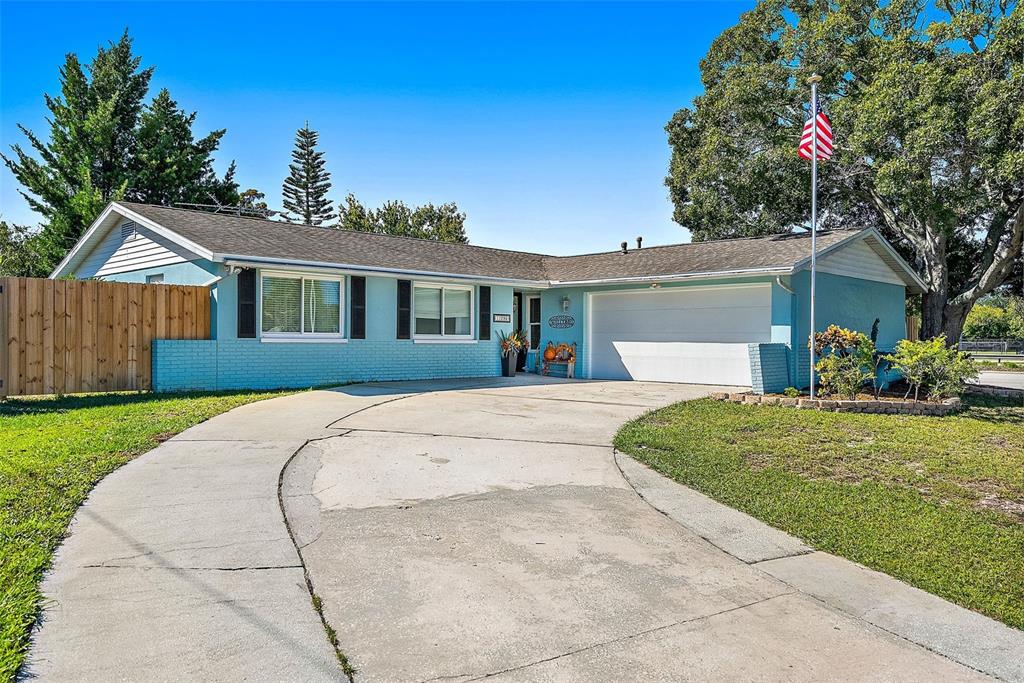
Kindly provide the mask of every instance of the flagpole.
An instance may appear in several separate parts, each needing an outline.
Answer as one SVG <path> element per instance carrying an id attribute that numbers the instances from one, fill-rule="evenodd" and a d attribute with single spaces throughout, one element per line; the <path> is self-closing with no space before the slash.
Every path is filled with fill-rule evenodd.
<path id="1" fill-rule="evenodd" d="M 812 121 L 811 154 L 812 167 L 811 182 L 811 240 L 810 295 L 810 338 L 809 345 L 810 367 L 810 378 L 809 395 L 811 399 L 815 398 L 815 300 L 816 278 L 816 242 L 817 220 L 817 178 L 818 134 L 818 114 L 817 85 L 821 78 L 818 74 L 814 73 L 807 81 L 811 86 L 811 113 Z"/>

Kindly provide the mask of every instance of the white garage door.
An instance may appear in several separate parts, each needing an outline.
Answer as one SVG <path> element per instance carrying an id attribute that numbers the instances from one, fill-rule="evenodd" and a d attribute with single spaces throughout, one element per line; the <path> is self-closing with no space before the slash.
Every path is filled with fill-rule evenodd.
<path id="1" fill-rule="evenodd" d="M 591 350 L 590 370 L 592 378 L 677 382 L 747 386 L 751 384 L 748 343 L 767 342 L 771 339 L 770 284 L 666 289 L 594 294 L 591 300 L 590 338 Z"/>

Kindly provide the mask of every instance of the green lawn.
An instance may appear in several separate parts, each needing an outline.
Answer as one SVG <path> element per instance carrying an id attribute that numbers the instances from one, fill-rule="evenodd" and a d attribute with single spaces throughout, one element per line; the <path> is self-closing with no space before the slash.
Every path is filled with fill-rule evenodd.
<path id="1" fill-rule="evenodd" d="M 681 403 L 650 413 L 625 425 L 615 438 L 616 447 L 668 476 L 799 537 L 816 548 L 849 558 L 1015 627 L 1024 629 L 1024 406 L 994 399 L 970 398 L 966 412 L 946 418 L 816 412 L 779 407 L 740 405 L 707 399 Z"/>
<path id="2" fill-rule="evenodd" d="M 93 486 L 107 474 L 171 435 L 239 405 L 282 394 L 278 393 L 197 393 L 157 395 L 135 394 L 114 394 L 1 401 L 0 406 L 0 680 L 13 679 L 24 655 L 29 633 L 40 603 L 39 581 L 73 516 Z"/>
<path id="3" fill-rule="evenodd" d="M 980 360 L 975 362 L 979 370 L 986 370 L 1008 372 L 1024 372 L 1024 361 L 1006 361 L 998 362 L 992 361 Z"/>

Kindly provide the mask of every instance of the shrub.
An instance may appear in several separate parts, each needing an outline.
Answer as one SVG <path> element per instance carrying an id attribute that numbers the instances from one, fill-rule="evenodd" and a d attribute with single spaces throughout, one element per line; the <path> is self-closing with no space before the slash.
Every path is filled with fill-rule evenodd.
<path id="1" fill-rule="evenodd" d="M 886 358 L 902 373 L 908 384 L 907 396 L 913 391 L 915 400 L 919 400 L 921 389 L 926 389 L 928 399 L 936 400 L 961 394 L 967 381 L 977 376 L 977 367 L 969 356 L 955 349 L 947 347 L 944 335 L 927 340 L 917 341 L 903 340 L 898 343 L 894 354 Z"/>
<path id="2" fill-rule="evenodd" d="M 794 387 L 788 387 L 784 389 L 783 394 L 788 397 L 793 398 L 799 397 L 801 394 L 800 390 Z"/>
<path id="3" fill-rule="evenodd" d="M 876 353 L 875 345 L 868 335 L 831 325 L 823 332 L 815 335 L 815 351 L 823 355 L 815 367 L 823 389 L 829 394 L 839 394 L 855 400 L 858 392 L 867 384 L 871 383 L 876 397 L 878 392 L 877 377 L 877 366 L 880 358 Z"/>

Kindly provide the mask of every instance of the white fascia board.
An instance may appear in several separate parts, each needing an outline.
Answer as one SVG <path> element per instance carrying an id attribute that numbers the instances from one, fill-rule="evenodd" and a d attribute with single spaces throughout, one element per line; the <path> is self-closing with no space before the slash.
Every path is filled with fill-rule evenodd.
<path id="1" fill-rule="evenodd" d="M 644 276 L 567 281 L 553 281 L 549 283 L 550 287 L 576 287 L 653 282 L 666 282 L 696 279 L 719 279 L 735 277 L 768 276 L 779 274 L 789 274 L 792 270 L 788 267 L 745 269 L 727 271 L 713 271 L 707 272 Z"/>
<path id="2" fill-rule="evenodd" d="M 68 266 L 76 260 L 86 246 L 91 246 L 100 228 L 114 209 L 114 203 L 110 203 L 93 222 L 82 236 L 51 273 L 49 277 L 55 279 L 67 275 Z"/>
<path id="3" fill-rule="evenodd" d="M 360 265 L 273 258 L 259 258 L 242 255 L 214 254 L 214 260 L 221 261 L 230 266 L 288 269 L 312 272 L 325 272 L 358 275 L 397 276 L 449 281 L 458 280 L 469 282 L 545 289 L 549 287 L 549 282 L 519 279 L 415 270 L 385 268 Z"/>
<path id="4" fill-rule="evenodd" d="M 819 250 L 816 255 L 819 258 L 851 244 L 856 241 L 865 239 L 873 236 L 876 240 L 896 262 L 900 268 L 900 272 L 909 286 L 916 288 L 921 292 L 927 291 L 927 287 L 923 281 L 876 228 L 872 227 L 855 233 L 825 249 Z M 807 256 L 794 264 L 792 269 L 793 273 L 808 267 L 811 259 Z"/>
<path id="5" fill-rule="evenodd" d="M 154 232 L 179 245 L 201 258 L 216 261 L 214 253 L 208 249 L 157 223 L 115 202 L 112 206 L 116 206 L 119 213 Z"/>
<path id="6" fill-rule="evenodd" d="M 135 222 L 140 225 L 178 245 L 200 258 L 215 260 L 212 252 L 205 248 L 123 206 L 117 202 L 111 202 L 106 207 L 50 275 L 51 280 L 61 277 L 73 272 L 72 265 L 76 265 L 80 257 L 88 254 L 90 249 L 106 235 L 100 231 L 111 213 L 116 213 Z"/>

